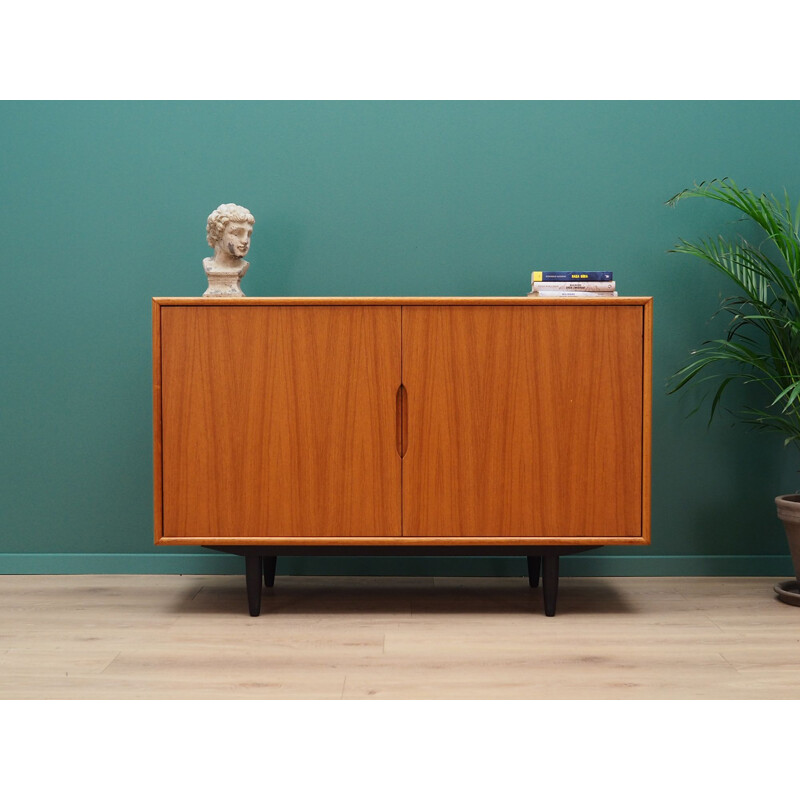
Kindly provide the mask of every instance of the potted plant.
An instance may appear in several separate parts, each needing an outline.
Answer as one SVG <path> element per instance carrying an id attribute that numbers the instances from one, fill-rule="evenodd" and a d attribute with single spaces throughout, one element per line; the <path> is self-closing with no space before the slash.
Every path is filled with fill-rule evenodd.
<path id="1" fill-rule="evenodd" d="M 671 251 L 696 256 L 729 278 L 735 286 L 735 293 L 721 301 L 718 313 L 725 319 L 723 337 L 704 342 L 692 352 L 689 362 L 670 378 L 669 393 L 674 393 L 691 383 L 709 380 L 715 389 L 710 408 L 710 422 L 732 383 L 754 384 L 757 404 L 730 409 L 735 416 L 758 429 L 782 433 L 784 445 L 800 446 L 800 206 L 793 212 L 788 194 L 783 200 L 739 188 L 733 180 L 726 178 L 698 184 L 679 193 L 666 202 L 669 207 L 686 198 L 705 198 L 721 202 L 744 214 L 743 220 L 756 224 L 762 241 L 751 243 L 745 236 L 707 238 L 693 243 L 681 239 Z M 785 524 L 796 579 L 776 586 L 776 591 L 784 601 L 800 604 L 800 494 L 776 496 L 778 516 Z"/>

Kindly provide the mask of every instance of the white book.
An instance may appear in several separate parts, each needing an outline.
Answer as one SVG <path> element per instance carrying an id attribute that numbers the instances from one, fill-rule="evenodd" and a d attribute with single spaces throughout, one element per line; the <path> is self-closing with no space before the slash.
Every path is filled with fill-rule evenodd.
<path id="1" fill-rule="evenodd" d="M 618 296 L 618 292 L 614 291 L 601 291 L 597 292 L 591 291 L 535 291 L 528 294 L 529 297 L 583 297 L 599 299 Z"/>
<path id="2" fill-rule="evenodd" d="M 567 282 L 545 281 L 532 282 L 532 291 L 590 291 L 594 292 L 599 291 L 607 292 L 616 290 L 616 282 L 612 280 L 610 281 L 573 281 Z"/>

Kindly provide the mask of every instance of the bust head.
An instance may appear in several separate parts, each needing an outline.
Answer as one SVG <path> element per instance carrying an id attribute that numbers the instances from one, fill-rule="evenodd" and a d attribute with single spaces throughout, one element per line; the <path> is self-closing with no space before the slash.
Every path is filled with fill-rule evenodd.
<path id="1" fill-rule="evenodd" d="M 209 215 L 207 222 L 207 238 L 208 244 L 215 249 L 215 260 L 227 263 L 241 259 L 246 255 L 249 249 L 251 236 L 254 223 L 254 218 L 248 209 L 231 203 L 221 205 Z"/>

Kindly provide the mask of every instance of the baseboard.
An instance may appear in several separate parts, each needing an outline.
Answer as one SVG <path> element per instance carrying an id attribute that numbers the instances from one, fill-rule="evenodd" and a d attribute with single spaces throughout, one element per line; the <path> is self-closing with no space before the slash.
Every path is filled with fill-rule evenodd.
<path id="1" fill-rule="evenodd" d="M 219 553 L 197 554 L 97 554 L 72 553 L 68 554 L 0 554 L 0 574 L 243 574 L 245 562 L 241 557 Z M 794 574 L 790 556 L 747 556 L 697 555 L 693 556 L 595 555 L 577 554 L 561 558 L 560 574 L 565 577 L 590 576 L 790 576 Z M 278 559 L 277 573 L 287 575 L 342 575 L 439 576 L 443 577 L 476 576 L 513 577 L 525 575 L 527 567 L 524 557 L 421 557 L 285 556 Z"/>

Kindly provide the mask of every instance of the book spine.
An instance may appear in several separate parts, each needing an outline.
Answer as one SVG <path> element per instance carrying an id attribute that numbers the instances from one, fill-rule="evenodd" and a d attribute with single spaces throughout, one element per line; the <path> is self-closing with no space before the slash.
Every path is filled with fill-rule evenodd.
<path id="1" fill-rule="evenodd" d="M 615 291 L 617 282 L 613 281 L 581 281 L 567 282 L 541 281 L 532 283 L 532 291 L 542 290 L 579 291 Z"/>
<path id="2" fill-rule="evenodd" d="M 533 291 L 528 294 L 529 297 L 586 297 L 599 299 L 609 297 L 617 297 L 619 292 L 613 291 L 554 291 L 540 290 L 538 291 Z"/>
<path id="3" fill-rule="evenodd" d="M 567 282 L 580 281 L 609 281 L 613 280 L 613 272 L 609 271 L 532 271 L 532 283 L 543 281 Z"/>

